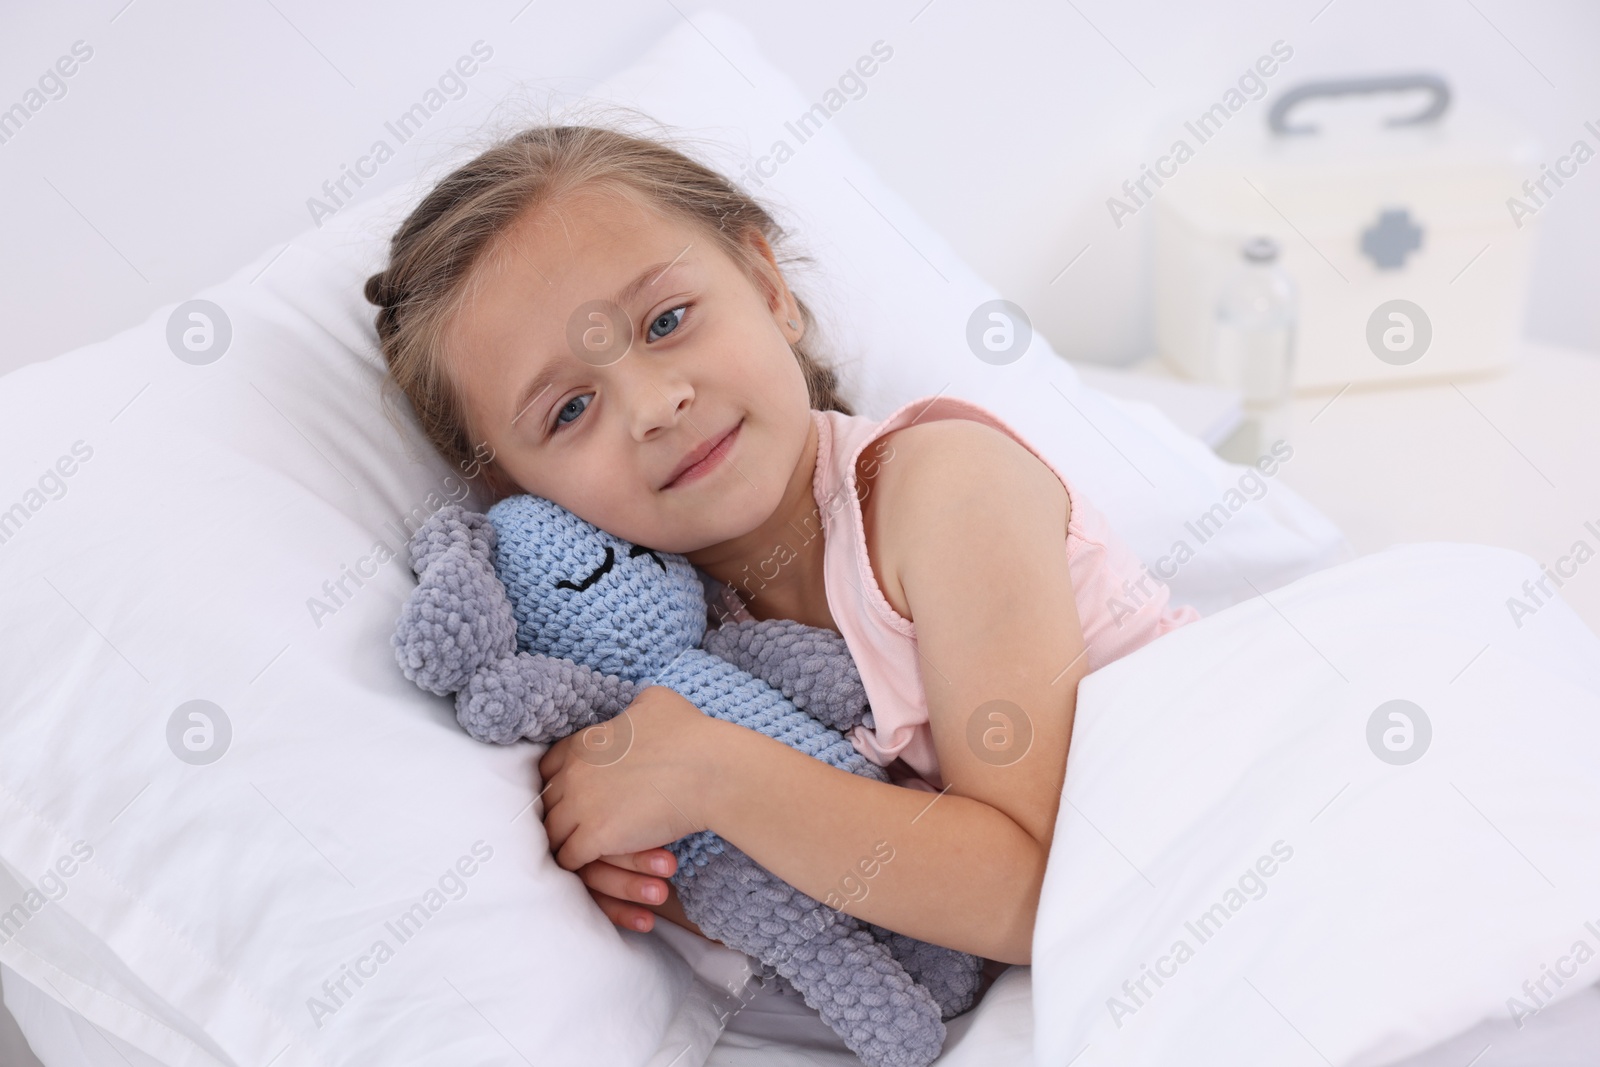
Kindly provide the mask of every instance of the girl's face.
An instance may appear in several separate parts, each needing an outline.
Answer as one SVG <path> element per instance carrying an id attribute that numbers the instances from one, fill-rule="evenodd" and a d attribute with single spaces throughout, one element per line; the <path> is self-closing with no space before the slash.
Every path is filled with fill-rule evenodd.
<path id="1" fill-rule="evenodd" d="M 499 469 L 525 491 L 548 498 L 615 536 L 664 551 L 686 553 L 749 533 L 775 512 L 805 451 L 812 420 L 804 375 L 789 344 L 799 336 L 786 322 L 800 317 L 764 240 L 753 241 L 767 284 L 759 287 L 703 230 L 664 216 L 634 196 L 605 187 L 580 191 L 517 219 L 475 269 L 477 286 L 450 327 L 448 369 L 462 396 L 474 445 L 487 442 Z M 707 462 L 685 472 L 685 465 L 716 445 Z"/>

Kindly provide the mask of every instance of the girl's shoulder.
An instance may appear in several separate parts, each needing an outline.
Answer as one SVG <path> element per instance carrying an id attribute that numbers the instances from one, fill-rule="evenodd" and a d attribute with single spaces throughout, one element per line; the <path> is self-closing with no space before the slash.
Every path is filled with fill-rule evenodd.
<path id="1" fill-rule="evenodd" d="M 854 481 L 859 496 L 866 496 L 869 486 L 877 484 L 879 468 L 889 472 L 888 481 L 910 482 L 915 476 L 933 474 L 935 483 L 940 466 L 953 466 L 965 456 L 982 456 L 997 464 L 998 473 L 1027 469 L 1037 475 L 1047 471 L 1071 496 L 1071 486 L 1059 468 L 1017 429 L 983 405 L 960 397 L 936 395 L 909 400 L 882 419 L 831 411 L 814 413 L 823 432 L 818 474 L 819 489 L 827 482 L 838 488 Z M 905 453 L 905 458 L 896 464 L 897 451 Z"/>
<path id="2" fill-rule="evenodd" d="M 856 482 L 868 555 L 885 600 L 905 619 L 914 621 L 902 578 L 911 562 L 924 561 L 959 567 L 953 556 L 981 543 L 984 529 L 1055 522 L 1064 543 L 1071 516 L 1068 488 L 1048 464 L 1017 438 L 992 424 L 959 415 L 889 427 L 874 439 L 874 447 L 863 448 L 857 461 Z"/>

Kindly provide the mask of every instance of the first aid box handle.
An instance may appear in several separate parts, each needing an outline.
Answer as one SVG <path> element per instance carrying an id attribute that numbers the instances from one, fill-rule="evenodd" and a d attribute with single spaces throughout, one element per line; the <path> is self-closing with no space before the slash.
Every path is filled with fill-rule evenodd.
<path id="1" fill-rule="evenodd" d="M 1313 124 L 1289 125 L 1288 114 L 1297 105 L 1313 98 L 1385 92 L 1403 92 L 1423 88 L 1431 92 L 1431 100 L 1425 108 L 1416 114 L 1388 119 L 1387 125 L 1392 127 L 1422 124 L 1438 120 L 1450 105 L 1451 93 L 1447 83 L 1439 76 L 1426 73 L 1396 75 L 1308 82 L 1285 91 L 1273 104 L 1267 118 L 1269 128 L 1274 136 L 1291 136 L 1315 133 L 1320 128 Z"/>

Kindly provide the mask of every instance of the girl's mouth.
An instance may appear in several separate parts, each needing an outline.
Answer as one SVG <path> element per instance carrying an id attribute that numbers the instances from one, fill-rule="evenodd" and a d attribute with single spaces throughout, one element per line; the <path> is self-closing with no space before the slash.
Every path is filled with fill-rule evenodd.
<path id="1" fill-rule="evenodd" d="M 743 418 L 736 425 L 713 444 L 703 457 L 686 468 L 662 488 L 666 489 L 680 487 L 695 481 L 714 471 L 722 462 L 734 446 L 743 425 Z"/>

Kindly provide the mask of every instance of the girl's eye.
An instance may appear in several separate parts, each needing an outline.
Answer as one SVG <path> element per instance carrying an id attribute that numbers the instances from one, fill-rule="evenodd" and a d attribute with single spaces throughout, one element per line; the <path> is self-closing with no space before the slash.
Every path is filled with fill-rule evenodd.
<path id="1" fill-rule="evenodd" d="M 586 398 L 593 397 L 593 393 L 576 395 L 564 404 L 557 412 L 555 422 L 555 428 L 568 424 L 582 414 L 588 405 Z M 570 412 L 571 418 L 563 418 Z M 585 401 L 580 406 L 580 401 Z"/>
<path id="2" fill-rule="evenodd" d="M 686 313 L 687 305 L 683 305 L 664 312 L 653 320 L 647 330 L 647 343 L 651 340 L 659 339 L 673 332 L 681 323 Z M 658 329 L 662 332 L 657 333 Z"/>

